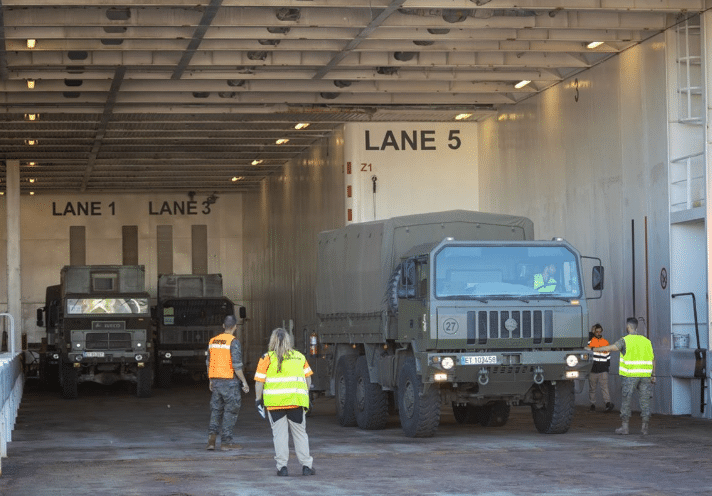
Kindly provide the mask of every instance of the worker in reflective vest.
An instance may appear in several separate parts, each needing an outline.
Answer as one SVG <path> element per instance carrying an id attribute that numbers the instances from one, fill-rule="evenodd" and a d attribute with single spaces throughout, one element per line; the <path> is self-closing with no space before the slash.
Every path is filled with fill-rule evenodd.
<path id="1" fill-rule="evenodd" d="M 288 476 L 287 464 L 289 456 L 289 435 L 291 431 L 297 457 L 302 466 L 302 475 L 314 475 L 313 459 L 310 455 L 308 437 L 306 431 L 306 418 L 305 411 L 309 406 L 309 393 L 312 371 L 305 357 L 299 352 L 292 349 L 291 338 L 288 332 L 280 327 L 272 332 L 268 346 L 269 352 L 263 355 L 258 364 L 255 377 L 256 406 L 267 408 L 267 415 L 272 429 L 277 475 Z"/>
<path id="2" fill-rule="evenodd" d="M 553 264 L 547 264 L 544 268 L 542 272 L 534 275 L 534 289 L 542 293 L 550 293 L 555 291 L 557 283 L 553 276 L 556 272 L 556 266 Z"/>
<path id="3" fill-rule="evenodd" d="M 224 331 L 209 341 L 206 363 L 208 369 L 209 387 L 212 393 L 210 402 L 211 410 L 208 443 L 206 449 L 215 450 L 217 436 L 221 431 L 221 450 L 239 449 L 241 447 L 233 442 L 233 431 L 238 415 L 241 404 L 241 398 L 240 389 L 247 394 L 250 390 L 243 371 L 241 344 L 235 336 L 237 328 L 237 319 L 233 314 L 225 317 L 223 325 Z"/>
<path id="4" fill-rule="evenodd" d="M 622 396 L 621 415 L 622 425 L 614 432 L 624 435 L 629 434 L 629 422 L 631 415 L 631 404 L 633 392 L 638 390 L 642 421 L 641 428 L 641 433 L 646 436 L 649 430 L 650 406 L 652 395 L 652 386 L 655 382 L 655 361 L 652 343 L 644 336 L 638 334 L 638 321 L 634 318 L 628 318 L 626 322 L 626 330 L 628 334 L 612 345 L 589 348 L 594 352 L 617 351 L 621 352 L 619 371 L 622 381 Z"/>
<path id="5" fill-rule="evenodd" d="M 611 411 L 614 407 L 610 400 L 609 385 L 609 380 L 610 352 L 593 352 L 593 366 L 589 375 L 589 399 L 591 404 L 590 410 L 595 412 L 596 395 L 597 389 L 600 387 L 605 405 L 605 412 Z M 603 336 L 603 330 L 601 324 L 597 323 L 592 328 L 590 340 L 588 345 L 590 348 L 608 346 L 610 344 Z"/>

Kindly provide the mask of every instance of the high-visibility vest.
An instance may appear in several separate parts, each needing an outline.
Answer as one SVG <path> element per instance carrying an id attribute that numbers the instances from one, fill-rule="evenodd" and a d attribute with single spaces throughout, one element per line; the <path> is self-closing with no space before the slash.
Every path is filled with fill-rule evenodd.
<path id="1" fill-rule="evenodd" d="M 210 340 L 208 349 L 210 354 L 209 367 L 209 378 L 215 378 L 232 379 L 234 376 L 234 371 L 232 363 L 232 359 L 230 349 L 234 336 L 229 334 L 224 333 L 216 336 Z"/>
<path id="2" fill-rule="evenodd" d="M 592 373 L 600 372 L 604 371 L 608 371 L 610 360 L 610 352 L 600 352 L 593 351 L 593 356 L 594 366 L 592 370 Z M 588 345 L 590 348 L 594 348 L 606 346 L 610 345 L 606 339 L 593 337 L 589 342 Z"/>
<path id="3" fill-rule="evenodd" d="M 536 289 L 540 292 L 555 292 L 557 282 L 553 277 L 549 277 L 548 281 L 545 283 L 543 279 L 543 274 L 534 274 L 534 289 Z"/>
<path id="4" fill-rule="evenodd" d="M 309 407 L 309 392 L 305 376 L 305 357 L 299 352 L 291 349 L 283 358 L 280 371 L 278 371 L 278 357 L 273 351 L 269 352 L 270 365 L 267 370 L 263 394 L 264 406 L 269 407 L 275 407 L 296 406 Z"/>
<path id="5" fill-rule="evenodd" d="M 625 342 L 625 354 L 621 354 L 620 360 L 619 371 L 620 375 L 626 377 L 651 377 L 653 369 L 654 354 L 651 342 L 646 337 L 639 335 L 628 335 L 623 338 Z"/>

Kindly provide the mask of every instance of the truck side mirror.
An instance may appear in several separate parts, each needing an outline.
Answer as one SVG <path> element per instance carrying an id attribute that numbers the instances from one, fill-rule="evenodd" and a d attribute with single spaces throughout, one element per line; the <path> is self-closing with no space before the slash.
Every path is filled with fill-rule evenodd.
<path id="1" fill-rule="evenodd" d="M 599 265 L 592 268 L 592 284 L 593 290 L 602 291 L 604 287 L 604 267 Z"/>
<path id="2" fill-rule="evenodd" d="M 38 308 L 36 314 L 36 324 L 39 328 L 44 326 L 44 318 L 43 320 L 44 314 L 44 308 Z"/>
<path id="3" fill-rule="evenodd" d="M 242 319 L 245 319 L 247 314 L 246 313 L 246 309 L 244 306 L 240 306 L 238 310 L 239 317 Z"/>

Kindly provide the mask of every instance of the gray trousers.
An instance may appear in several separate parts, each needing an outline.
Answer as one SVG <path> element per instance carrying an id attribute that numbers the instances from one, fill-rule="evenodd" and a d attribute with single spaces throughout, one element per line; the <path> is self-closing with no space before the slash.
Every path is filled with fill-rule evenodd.
<path id="1" fill-rule="evenodd" d="M 302 466 L 306 466 L 312 469 L 313 458 L 310 456 L 308 436 L 306 432 L 306 416 L 300 407 L 301 413 L 301 422 L 294 422 L 287 417 L 294 417 L 293 413 L 296 413 L 296 409 L 288 415 L 283 415 L 274 422 L 272 415 L 275 412 L 277 417 L 285 412 L 281 411 L 270 411 L 268 416 L 272 429 L 276 466 L 278 470 L 283 467 L 286 467 L 289 459 L 289 434 L 291 431 L 296 455 Z"/>
<path id="2" fill-rule="evenodd" d="M 600 385 L 604 403 L 610 403 L 609 382 L 609 372 L 601 372 L 599 373 L 591 373 L 589 376 L 589 400 L 591 404 L 595 405 L 596 401 L 596 392 L 599 385 Z"/>

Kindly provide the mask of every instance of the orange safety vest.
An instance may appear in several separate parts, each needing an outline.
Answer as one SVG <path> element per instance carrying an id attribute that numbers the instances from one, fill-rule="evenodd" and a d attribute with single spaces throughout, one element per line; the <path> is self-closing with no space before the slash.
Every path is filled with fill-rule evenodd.
<path id="1" fill-rule="evenodd" d="M 235 336 L 223 333 L 211 339 L 209 343 L 209 378 L 215 378 L 232 379 L 234 376 L 234 372 L 230 350 L 231 344 Z"/>

